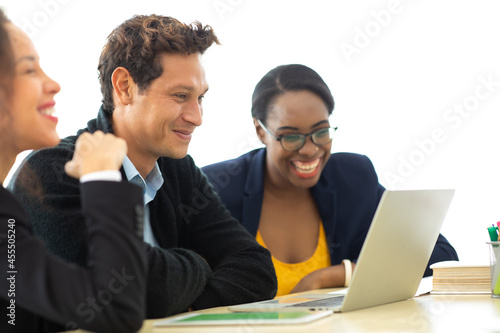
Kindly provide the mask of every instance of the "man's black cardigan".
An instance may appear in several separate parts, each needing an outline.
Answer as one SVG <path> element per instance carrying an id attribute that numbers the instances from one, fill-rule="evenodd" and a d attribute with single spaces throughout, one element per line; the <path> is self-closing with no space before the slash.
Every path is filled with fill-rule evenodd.
<path id="1" fill-rule="evenodd" d="M 159 158 L 158 163 L 164 182 L 153 201 L 149 203 L 151 227 L 160 247 L 147 246 L 149 265 L 146 311 L 148 319 L 162 317 L 185 311 L 190 307 L 198 309 L 263 300 L 274 297 L 277 289 L 276 277 L 269 251 L 258 245 L 255 240 L 227 210 L 203 174 L 189 155 L 182 159 Z M 85 131 L 92 132 L 97 131 L 112 132 L 111 121 L 101 108 L 96 119 L 89 121 L 86 128 L 79 131 L 76 136 L 64 138 L 57 147 L 40 150 L 29 155 L 8 186 L 24 205 L 33 224 L 34 232 L 44 240 L 50 252 L 58 255 L 69 261 L 84 265 L 88 256 L 84 218 L 81 214 L 79 181 L 65 175 L 64 164 L 72 158 L 76 138 Z M 123 179 L 127 179 L 122 168 Z"/>

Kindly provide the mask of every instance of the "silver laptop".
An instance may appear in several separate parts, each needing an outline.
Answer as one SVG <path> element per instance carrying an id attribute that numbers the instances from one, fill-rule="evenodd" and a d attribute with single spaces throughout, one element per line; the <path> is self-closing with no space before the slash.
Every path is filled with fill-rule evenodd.
<path id="1" fill-rule="evenodd" d="M 392 191 L 386 190 L 383 195 L 378 206 L 358 259 L 349 288 L 336 293 L 324 294 L 304 294 L 265 301 L 232 306 L 228 307 L 230 311 L 239 312 L 291 311 L 304 310 L 332 310 L 336 312 L 344 312 L 408 299 L 414 297 L 440 232 L 442 225 L 455 191 L 451 190 L 418 190 Z"/>

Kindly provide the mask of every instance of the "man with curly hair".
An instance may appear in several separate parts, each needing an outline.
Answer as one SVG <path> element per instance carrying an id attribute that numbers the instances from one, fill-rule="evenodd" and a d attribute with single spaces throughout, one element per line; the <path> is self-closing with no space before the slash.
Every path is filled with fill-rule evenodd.
<path id="1" fill-rule="evenodd" d="M 258 244 L 250 234 L 229 213 L 205 177 L 186 152 L 194 130 L 202 123 L 202 101 L 208 87 L 201 59 L 204 52 L 214 43 L 219 43 L 212 29 L 197 22 L 188 26 L 170 17 L 150 15 L 133 17 L 119 26 L 110 34 L 102 52 L 98 66 L 103 102 L 96 118 L 89 121 L 86 127 L 73 136 L 63 139 L 57 147 L 32 153 L 19 169 L 10 185 L 11 190 L 23 201 L 31 218 L 35 232 L 43 238 L 49 250 L 69 261 L 84 265 L 88 256 L 85 235 L 85 222 L 80 209 L 80 193 L 78 182 L 63 173 L 65 163 L 71 159 L 77 137 L 84 132 L 104 131 L 125 139 L 128 145 L 128 152 L 121 169 L 123 179 L 136 183 L 143 188 L 144 204 L 144 240 L 147 244 L 149 267 L 146 313 L 148 318 L 159 318 L 188 310 L 263 300 L 274 297 L 277 288 L 276 277 L 269 252 Z M 92 302 L 92 307 L 97 310 L 109 300 L 104 296 Z M 134 277 L 123 275 L 120 280 L 125 284 Z M 76 308 L 76 312 L 86 317 L 85 308 Z"/>

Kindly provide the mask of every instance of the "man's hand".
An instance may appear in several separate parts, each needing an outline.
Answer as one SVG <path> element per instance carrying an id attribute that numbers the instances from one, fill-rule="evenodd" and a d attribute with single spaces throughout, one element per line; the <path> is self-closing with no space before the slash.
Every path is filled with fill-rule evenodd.
<path id="1" fill-rule="evenodd" d="M 124 140 L 109 133 L 106 134 L 101 131 L 97 131 L 92 134 L 87 132 L 80 135 L 75 144 L 75 151 L 72 160 L 66 163 L 65 168 L 65 172 L 70 176 L 78 179 L 84 175 L 92 172 L 108 170 L 119 170 L 122 164 L 124 158 L 127 152 L 127 144 Z"/>

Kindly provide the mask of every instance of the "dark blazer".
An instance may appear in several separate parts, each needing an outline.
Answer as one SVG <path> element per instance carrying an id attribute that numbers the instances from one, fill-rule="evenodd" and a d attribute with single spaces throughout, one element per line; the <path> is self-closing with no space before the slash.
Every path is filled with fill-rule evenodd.
<path id="1" fill-rule="evenodd" d="M 88 224 L 89 257 L 86 267 L 76 266 L 48 253 L 42 241 L 33 234 L 29 220 L 21 205 L 12 194 L 0 185 L 0 306 L 1 310 L 0 332 L 48 332 L 47 320 L 54 321 L 68 329 L 80 328 L 102 332 L 136 332 L 142 325 L 145 314 L 145 299 L 147 263 L 142 237 L 143 226 L 142 222 L 143 212 L 141 188 L 132 184 L 100 181 L 81 184 L 82 198 L 82 209 Z"/>
<path id="2" fill-rule="evenodd" d="M 379 201 L 385 189 L 378 181 L 377 175 L 371 162 L 366 156 L 349 153 L 334 153 L 330 158 L 324 169 L 318 182 L 311 190 L 320 214 L 326 234 L 332 265 L 340 264 L 343 259 L 357 260 Z M 206 175 L 231 213 L 255 237 L 259 224 L 262 205 L 266 150 L 262 148 L 247 153 L 235 159 L 226 161 L 203 167 L 202 170 Z M 456 251 L 443 236 L 440 234 L 428 264 L 446 260 L 459 260 Z M 432 270 L 427 266 L 424 276 L 432 275 Z"/>
<path id="3" fill-rule="evenodd" d="M 159 248 L 146 245 L 149 267 L 147 287 L 147 318 L 158 318 L 185 311 L 191 306 L 196 309 L 256 301 L 274 297 L 277 289 L 276 276 L 269 251 L 259 245 L 251 235 L 229 213 L 200 170 L 189 155 L 182 159 L 160 158 L 157 162 L 165 182 L 148 205 L 152 231 L 159 244 Z M 14 177 L 9 186 L 25 207 L 31 219 L 35 233 L 43 238 L 49 250 L 72 262 L 83 264 L 87 261 L 88 254 L 86 240 L 84 236 L 85 224 L 80 209 L 80 190 L 77 182 L 64 174 L 64 165 L 73 156 L 75 140 L 84 131 L 93 132 L 99 129 L 106 133 L 112 132 L 111 121 L 101 108 L 97 118 L 88 122 L 88 126 L 73 136 L 62 139 L 57 147 L 40 150 L 29 155 Z M 30 188 L 38 181 L 36 188 L 42 195 L 42 201 L 30 194 Z M 123 179 L 127 179 L 122 168 Z"/>

